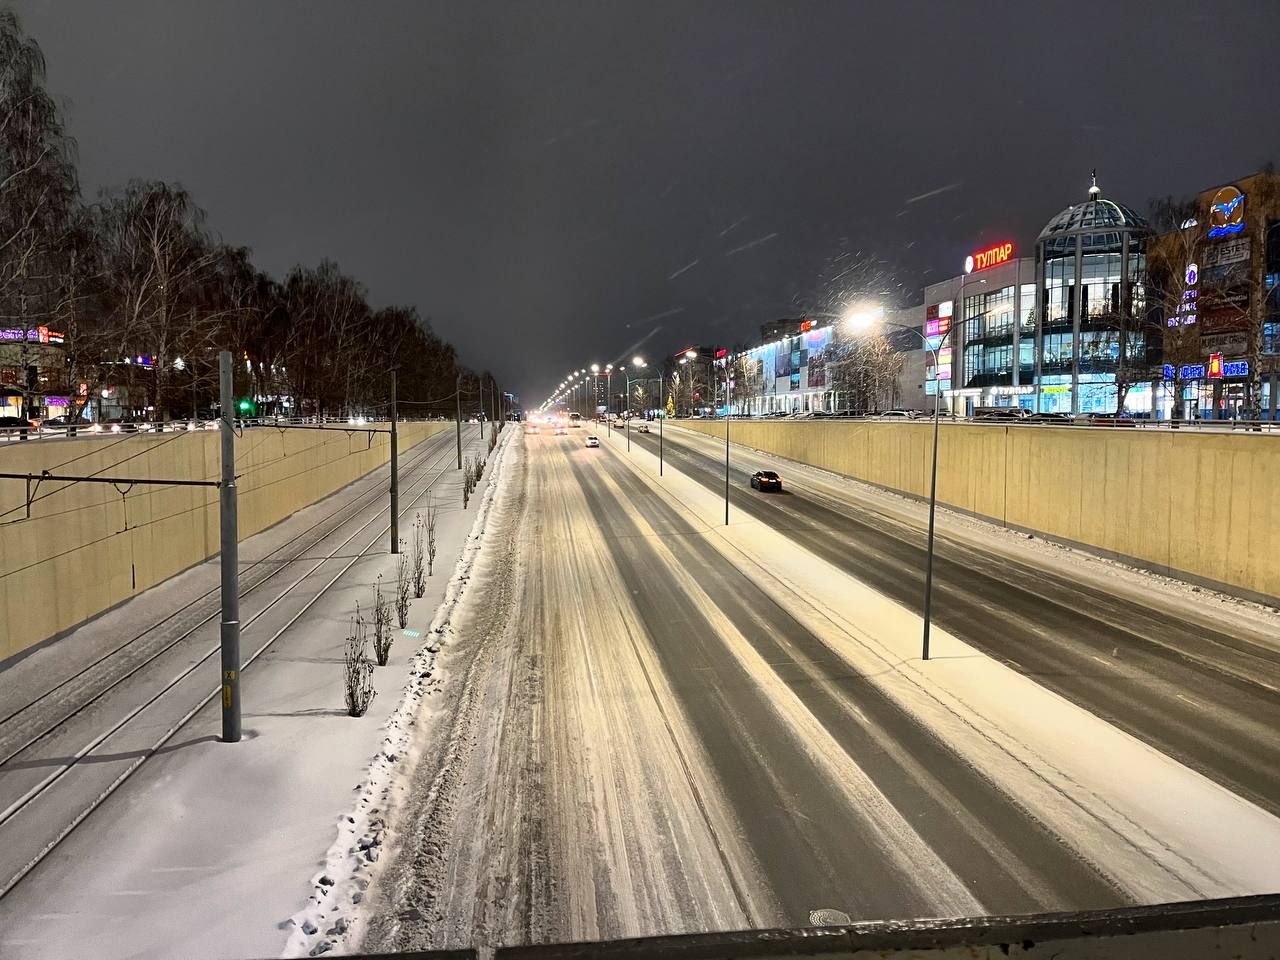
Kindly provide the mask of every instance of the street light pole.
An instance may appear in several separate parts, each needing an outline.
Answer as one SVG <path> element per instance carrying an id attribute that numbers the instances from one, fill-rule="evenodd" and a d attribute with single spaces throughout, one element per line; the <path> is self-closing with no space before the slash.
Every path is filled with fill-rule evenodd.
<path id="1" fill-rule="evenodd" d="M 729 428 L 730 424 L 729 385 L 729 369 L 728 358 L 726 353 L 725 385 L 726 393 L 725 431 L 725 526 L 729 525 L 730 491 L 730 443 Z"/>
<path id="2" fill-rule="evenodd" d="M 931 610 L 936 514 L 936 497 L 940 412 L 941 381 L 938 377 L 940 350 L 957 328 L 953 325 L 939 340 L 937 347 L 931 347 L 925 334 L 915 327 L 881 319 L 878 322 L 900 329 L 908 330 L 920 338 L 924 350 L 931 354 L 934 360 L 935 382 L 929 501 L 922 637 L 922 661 L 930 660 Z M 866 322 L 876 322 L 869 318 Z"/>
<path id="3" fill-rule="evenodd" d="M 461 470 L 462 466 L 461 415 L 461 387 L 462 375 L 460 371 L 457 375 L 455 389 L 456 413 L 456 435 L 457 457 L 457 469 Z"/>
<path id="4" fill-rule="evenodd" d="M 222 684 L 222 739 L 226 742 L 237 742 L 241 739 L 240 664 L 240 627 L 238 601 L 238 526 L 233 417 L 235 410 L 234 400 L 232 354 L 222 350 L 219 357 L 221 417 L 220 553 L 221 595 L 221 618 L 220 629 Z"/>
<path id="5" fill-rule="evenodd" d="M 399 515 L 398 454 L 397 376 L 393 369 L 390 373 L 390 464 L 391 472 L 390 505 L 391 520 L 390 524 L 391 552 L 394 555 L 399 553 L 399 533 L 398 529 Z"/>
<path id="6" fill-rule="evenodd" d="M 937 377 L 937 364 L 935 360 L 935 398 L 933 422 L 933 433 L 927 549 L 923 619 L 922 660 L 929 660 L 932 583 L 935 528 L 937 467 L 938 459 L 940 381 Z"/>
<path id="7" fill-rule="evenodd" d="M 663 474 L 663 422 L 666 418 L 665 395 L 665 376 L 659 377 L 660 387 L 659 435 L 659 472 L 660 478 Z M 665 372 L 665 362 L 664 364 L 664 374 Z"/>

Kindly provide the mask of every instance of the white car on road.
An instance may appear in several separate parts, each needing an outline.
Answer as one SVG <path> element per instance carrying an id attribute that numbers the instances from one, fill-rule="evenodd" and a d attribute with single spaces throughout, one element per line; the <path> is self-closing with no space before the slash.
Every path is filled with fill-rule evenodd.
<path id="1" fill-rule="evenodd" d="M 600 442 L 597 436 L 588 436 L 585 441 L 585 446 L 589 448 L 592 447 L 600 447 Z"/>

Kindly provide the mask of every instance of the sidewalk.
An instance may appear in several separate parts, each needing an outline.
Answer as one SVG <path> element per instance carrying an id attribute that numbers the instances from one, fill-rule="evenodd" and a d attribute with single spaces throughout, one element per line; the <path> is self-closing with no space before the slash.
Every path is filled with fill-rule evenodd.
<path id="1" fill-rule="evenodd" d="M 435 567 L 423 598 L 411 601 L 407 629 L 397 631 L 388 666 L 374 668 L 375 699 L 364 718 L 347 717 L 343 697 L 343 648 L 349 620 L 357 599 L 364 610 L 372 607 L 375 581 L 382 575 L 384 593 L 394 600 L 397 558 L 383 552 L 360 560 L 243 674 L 244 740 L 238 744 L 219 743 L 217 704 L 198 713 L 185 730 L 137 771 L 0 903 L 0 955 L 13 959 L 75 956 L 91 943 L 103 957 L 240 957 L 280 955 L 294 926 L 290 918 L 305 908 L 343 820 L 354 810 L 357 792 L 380 753 L 385 724 L 407 692 L 430 696 L 433 655 L 429 654 L 429 629 L 500 470 L 501 456 L 515 430 L 508 429 L 491 458 L 465 512 L 461 502 L 461 474 L 451 470 L 435 485 L 434 499 L 439 508 Z M 406 544 L 412 533 L 412 515 L 405 515 L 401 529 Z M 488 447 L 474 440 L 463 453 L 484 455 Z"/>

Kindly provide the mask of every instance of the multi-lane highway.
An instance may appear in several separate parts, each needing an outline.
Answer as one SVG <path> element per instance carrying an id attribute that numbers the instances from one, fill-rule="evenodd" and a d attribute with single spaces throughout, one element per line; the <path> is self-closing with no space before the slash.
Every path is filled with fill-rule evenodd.
<path id="1" fill-rule="evenodd" d="M 1280 640 L 1220 604 L 1172 607 L 1165 592 L 1122 592 L 1000 550 L 998 540 L 975 534 L 971 524 L 949 529 L 944 524 L 936 545 L 933 611 L 936 622 L 969 643 L 1276 814 L 1280 808 Z M 925 532 L 920 511 L 892 510 L 892 503 L 793 464 L 784 465 L 791 482 L 782 496 L 761 496 L 747 487 L 754 470 L 777 468 L 778 462 L 756 452 L 734 448 L 730 474 L 731 506 L 770 526 L 879 592 L 918 611 L 922 608 Z M 664 454 L 671 465 L 718 494 L 724 490 L 724 444 L 677 428 L 664 435 Z M 631 441 L 656 452 L 657 437 L 637 433 Z"/>
<path id="2" fill-rule="evenodd" d="M 635 456 L 607 437 L 601 450 L 583 446 L 584 429 L 567 436 L 526 436 L 513 454 L 460 642 L 442 654 L 452 698 L 438 708 L 410 789 L 392 822 L 397 849 L 369 896 L 365 948 L 380 949 L 563 940 L 807 923 L 813 909 L 836 909 L 854 918 L 891 918 L 1100 907 L 1222 890 L 1242 892 L 1275 879 L 1256 865 L 1191 863 L 1184 851 L 1195 810 L 1149 825 L 1133 822 L 1132 789 L 1113 803 L 1104 785 L 1058 790 L 1051 804 L 1037 807 L 1021 784 L 1048 775 L 1011 759 L 984 766 L 896 695 L 877 672 L 856 669 L 836 640 L 769 587 L 769 571 L 731 558 L 706 520 L 635 463 L 657 447 L 657 437 L 632 436 Z M 980 549 L 951 532 L 941 540 L 936 610 L 942 626 L 1047 688 L 1025 702 L 1070 722 L 1084 714 L 1049 691 L 1057 691 L 1217 780 L 1227 791 L 1106 724 L 1095 748 L 1125 762 L 1165 794 L 1180 788 L 1254 824 L 1257 857 L 1277 850 L 1280 822 L 1248 801 L 1276 810 L 1275 742 L 1277 656 L 1257 638 L 1205 631 L 1201 625 Z M 920 538 L 912 523 L 815 477 L 811 487 L 788 471 L 788 493 L 769 497 L 746 487 L 761 458 L 740 452 L 731 478 L 733 507 L 780 545 L 905 605 L 918 601 Z M 723 492 L 723 447 L 667 432 L 668 484 L 682 476 Z M 1065 825 L 1095 822 L 1120 831 L 1112 841 Z"/>

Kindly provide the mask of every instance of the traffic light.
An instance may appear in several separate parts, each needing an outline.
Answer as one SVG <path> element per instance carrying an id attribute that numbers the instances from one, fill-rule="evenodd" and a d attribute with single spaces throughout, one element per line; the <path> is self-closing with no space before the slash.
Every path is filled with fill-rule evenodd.
<path id="1" fill-rule="evenodd" d="M 238 411 L 241 416 L 252 416 L 256 415 L 256 407 L 254 401 L 250 398 L 246 397 L 239 399 L 237 406 Z"/>

